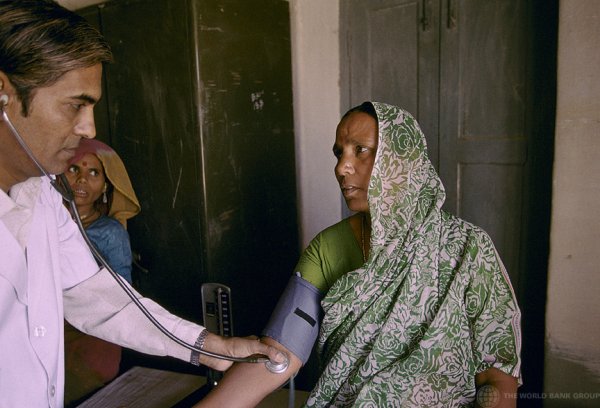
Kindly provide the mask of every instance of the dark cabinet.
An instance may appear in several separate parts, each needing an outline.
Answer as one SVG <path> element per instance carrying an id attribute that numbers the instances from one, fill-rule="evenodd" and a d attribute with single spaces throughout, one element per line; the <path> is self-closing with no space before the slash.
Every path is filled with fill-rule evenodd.
<path id="1" fill-rule="evenodd" d="M 225 0 L 221 1 L 181 0 L 120 0 L 82 11 L 84 15 L 97 22 L 114 52 L 115 60 L 105 71 L 105 106 L 98 111 L 99 130 L 110 134 L 98 136 L 110 143 L 123 158 L 142 206 L 142 212 L 130 221 L 128 227 L 133 249 L 140 254 L 140 264 L 149 271 L 138 273 L 138 286 L 142 292 L 184 317 L 201 323 L 200 287 L 203 282 L 219 282 L 232 288 L 233 326 L 235 335 L 256 334 L 262 329 L 298 258 L 298 251 L 290 43 L 288 2 L 277 0 Z"/>

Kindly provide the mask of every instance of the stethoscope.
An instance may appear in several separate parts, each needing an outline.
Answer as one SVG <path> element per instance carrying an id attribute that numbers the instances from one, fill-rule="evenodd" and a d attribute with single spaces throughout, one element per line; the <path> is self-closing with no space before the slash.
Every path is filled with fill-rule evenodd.
<path id="1" fill-rule="evenodd" d="M 110 266 L 103 256 L 99 253 L 90 240 L 84 228 L 74 200 L 74 196 L 67 179 L 63 174 L 59 175 L 54 178 L 44 169 L 35 157 L 8 117 L 4 108 L 8 101 L 8 95 L 4 94 L 0 96 L 0 108 L 3 119 L 20 145 L 42 174 L 47 177 L 51 184 L 68 204 L 71 212 L 86 243 L 94 256 L 97 260 L 111 275 L 125 292 L 151 323 L 169 338 L 178 344 L 194 352 L 210 357 L 234 362 L 251 363 L 264 363 L 267 369 L 273 373 L 283 373 L 287 368 L 290 360 L 286 357 L 282 363 L 273 362 L 265 356 L 261 355 L 254 355 L 246 357 L 236 357 L 228 356 L 207 351 L 191 345 L 177 337 L 166 329 L 146 308 L 135 295 L 131 289 Z"/>

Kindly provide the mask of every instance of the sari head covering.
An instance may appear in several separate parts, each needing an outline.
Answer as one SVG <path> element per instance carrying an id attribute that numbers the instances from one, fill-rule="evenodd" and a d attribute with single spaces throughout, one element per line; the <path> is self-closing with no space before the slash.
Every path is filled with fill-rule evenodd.
<path id="1" fill-rule="evenodd" d="M 86 154 L 93 154 L 99 159 L 102 164 L 106 178 L 109 180 L 113 187 L 112 200 L 111 200 L 107 215 L 117 220 L 126 228 L 127 219 L 131 218 L 139 213 L 141 208 L 124 165 L 122 161 L 115 151 L 107 145 L 95 139 L 87 139 L 83 138 L 80 143 L 73 158 L 69 162 L 69 166 L 78 161 Z"/>
<path id="2" fill-rule="evenodd" d="M 378 121 L 378 144 L 376 157 L 369 184 L 368 197 L 372 229 L 370 240 L 371 248 L 369 259 L 361 268 L 344 275 L 335 282 L 322 302 L 325 314 L 317 347 L 322 357 L 323 371 L 307 402 L 307 406 L 367 407 L 400 406 L 462 406 L 472 404 L 475 398 L 475 374 L 493 366 L 515 377 L 520 377 L 520 313 L 506 272 L 488 235 L 482 230 L 441 210 L 445 197 L 443 185 L 427 155 L 425 138 L 415 119 L 407 112 L 397 107 L 373 102 Z"/>

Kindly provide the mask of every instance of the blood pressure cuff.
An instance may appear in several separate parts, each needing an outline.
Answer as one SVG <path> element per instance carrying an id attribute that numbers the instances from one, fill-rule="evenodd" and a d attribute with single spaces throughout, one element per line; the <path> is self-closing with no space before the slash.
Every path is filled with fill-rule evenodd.
<path id="1" fill-rule="evenodd" d="M 296 356 L 305 364 L 308 360 L 319 332 L 319 323 L 322 316 L 322 309 L 320 303 L 323 296 L 317 288 L 299 276 L 295 274 L 290 280 L 281 297 L 267 325 L 261 334 L 275 340 L 284 346 Z"/>

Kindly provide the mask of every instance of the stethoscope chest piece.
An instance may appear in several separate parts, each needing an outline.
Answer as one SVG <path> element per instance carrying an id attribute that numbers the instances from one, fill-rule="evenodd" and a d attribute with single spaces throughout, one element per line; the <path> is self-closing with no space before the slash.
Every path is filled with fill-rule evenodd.
<path id="1" fill-rule="evenodd" d="M 270 361 L 265 362 L 265 366 L 270 373 L 278 374 L 282 373 L 286 371 L 289 365 L 289 360 L 287 357 L 283 362 L 277 363 L 275 363 L 269 360 Z"/>

